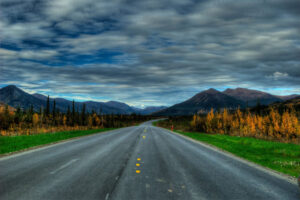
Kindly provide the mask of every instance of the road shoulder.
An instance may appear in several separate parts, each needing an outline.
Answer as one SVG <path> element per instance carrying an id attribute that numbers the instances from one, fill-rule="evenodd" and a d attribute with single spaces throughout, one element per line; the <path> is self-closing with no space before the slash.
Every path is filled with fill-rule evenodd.
<path id="1" fill-rule="evenodd" d="M 227 151 L 210 144 L 197 140 L 194 139 L 170 130 L 160 127 L 157 128 L 161 128 L 173 134 L 190 141 L 197 144 L 205 147 L 217 152 L 234 159 L 257 169 L 264 172 L 281 179 L 289 182 L 293 184 L 297 185 L 297 179 L 293 177 L 282 173 L 263 166 L 259 165 L 255 163 L 240 157 Z"/>

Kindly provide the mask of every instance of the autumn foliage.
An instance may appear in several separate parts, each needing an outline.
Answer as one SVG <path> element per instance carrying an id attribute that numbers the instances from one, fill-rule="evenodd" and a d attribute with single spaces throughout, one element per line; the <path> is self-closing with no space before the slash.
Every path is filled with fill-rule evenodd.
<path id="1" fill-rule="evenodd" d="M 47 107 L 44 109 L 41 108 L 37 113 L 32 106 L 28 109 L 24 110 L 20 108 L 14 109 L 6 105 L 0 105 L 0 135 L 4 136 L 23 135 L 28 135 L 42 133 L 48 133 L 61 131 L 82 130 L 104 128 L 112 128 L 123 127 L 133 125 L 150 119 L 150 116 L 144 116 L 133 114 L 129 115 L 109 114 L 103 114 L 99 111 L 100 112 L 93 111 L 89 113 L 85 111 L 85 105 L 81 108 L 75 108 L 75 104 L 74 102 L 71 110 L 70 107 L 66 113 L 61 112 L 55 108 L 55 102 L 53 102 L 53 108 L 51 111 L 49 105 L 50 103 L 48 99 Z"/>
<path id="2" fill-rule="evenodd" d="M 294 142 L 299 143 L 300 137 L 300 124 L 297 115 L 295 111 L 292 107 L 285 110 L 281 113 L 277 110 L 271 107 L 270 107 L 269 111 L 265 114 L 254 113 L 249 110 L 243 111 L 239 109 L 235 111 L 229 112 L 226 108 L 222 111 L 216 112 L 212 109 L 208 114 L 204 116 L 195 114 L 191 122 L 191 128 L 194 130 L 209 133 L 217 133 L 231 135 L 246 136 L 283 141 L 290 141 Z"/>

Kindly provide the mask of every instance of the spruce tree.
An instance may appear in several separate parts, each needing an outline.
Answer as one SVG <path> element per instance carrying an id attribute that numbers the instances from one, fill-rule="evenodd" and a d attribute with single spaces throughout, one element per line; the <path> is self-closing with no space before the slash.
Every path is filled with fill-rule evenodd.
<path id="1" fill-rule="evenodd" d="M 83 104 L 82 108 L 81 117 L 81 125 L 83 125 L 84 127 L 85 123 L 86 119 L 85 119 L 86 105 L 87 104 Z"/>
<path id="2" fill-rule="evenodd" d="M 53 116 L 53 119 L 55 119 L 56 113 L 56 102 L 54 98 L 53 104 L 53 108 L 52 112 Z"/>
<path id="3" fill-rule="evenodd" d="M 75 103 L 73 99 L 72 106 L 72 123 L 71 123 L 74 127 L 75 121 Z"/>
<path id="4" fill-rule="evenodd" d="M 47 101 L 46 109 L 45 113 L 47 117 L 49 117 L 50 111 L 50 98 L 48 94 Z"/>
<path id="5" fill-rule="evenodd" d="M 71 115 L 70 106 L 68 106 L 67 113 L 67 117 L 66 115 L 67 119 L 67 124 L 70 125 L 71 125 Z"/>
<path id="6" fill-rule="evenodd" d="M 55 98 L 53 102 L 53 107 L 52 114 L 53 124 L 56 125 L 56 103 Z"/>

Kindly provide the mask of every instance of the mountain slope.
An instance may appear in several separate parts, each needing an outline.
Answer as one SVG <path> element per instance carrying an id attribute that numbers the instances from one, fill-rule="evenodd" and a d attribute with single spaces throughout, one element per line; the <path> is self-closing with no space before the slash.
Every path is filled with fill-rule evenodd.
<path id="1" fill-rule="evenodd" d="M 121 102 L 114 101 L 111 101 L 107 102 L 104 104 L 110 107 L 122 110 L 125 113 L 133 113 L 136 111 L 133 108 L 126 104 Z"/>
<path id="2" fill-rule="evenodd" d="M 193 114 L 199 112 L 206 112 L 210 110 L 212 108 L 216 109 L 220 109 L 225 108 L 234 109 L 238 107 L 243 107 L 245 104 L 241 101 L 237 99 L 222 93 L 214 89 L 210 89 L 205 91 L 204 91 L 197 94 L 188 100 L 170 107 L 158 112 L 154 113 L 156 115 L 188 115 Z"/>
<path id="3" fill-rule="evenodd" d="M 277 94 L 276 98 L 277 97 L 284 101 L 293 99 L 300 98 L 300 95 L 294 94 L 290 95 L 284 96 L 278 96 Z"/>
<path id="4" fill-rule="evenodd" d="M 17 107 L 25 108 L 26 109 L 33 105 L 34 109 L 38 110 L 41 106 L 45 107 L 46 106 L 46 102 L 27 93 L 13 85 L 10 85 L 0 89 L 0 102 L 2 102 L 16 108 Z"/>
<path id="5" fill-rule="evenodd" d="M 133 107 L 133 108 L 135 111 L 135 113 L 143 115 L 148 115 L 156 112 L 167 108 L 166 106 L 148 106 L 150 107 L 146 107 L 142 109 L 141 108 L 137 108 Z"/>
<path id="6" fill-rule="evenodd" d="M 28 109 L 32 105 L 37 112 L 41 107 L 45 109 L 47 102 L 47 96 L 40 94 L 36 93 L 31 95 L 25 92 L 14 85 L 10 85 L 0 89 L 0 102 L 2 102 L 16 108 L 19 106 L 24 109 Z M 85 102 L 75 102 L 75 107 L 80 111 L 82 108 L 83 104 L 86 104 L 86 111 L 89 112 L 95 111 L 96 112 L 100 112 L 104 114 L 129 114 L 133 113 L 148 114 L 152 113 L 147 109 L 141 109 L 139 110 L 124 103 L 115 101 L 103 102 L 87 101 Z M 56 103 L 56 108 L 63 112 L 66 112 L 68 108 L 72 109 L 72 101 L 67 100 L 62 98 L 55 98 L 50 98 L 50 109 L 52 110 L 53 103 L 54 99 L 55 99 Z M 152 107 L 153 110 L 157 111 L 160 108 Z"/>
<path id="7" fill-rule="evenodd" d="M 237 88 L 235 89 L 228 89 L 223 92 L 225 94 L 242 101 L 245 103 L 248 103 L 248 106 L 255 106 L 258 102 L 263 105 L 267 105 L 274 102 L 278 102 L 282 101 L 282 99 L 274 95 L 267 93 L 255 90 L 248 89 L 244 88 Z"/>

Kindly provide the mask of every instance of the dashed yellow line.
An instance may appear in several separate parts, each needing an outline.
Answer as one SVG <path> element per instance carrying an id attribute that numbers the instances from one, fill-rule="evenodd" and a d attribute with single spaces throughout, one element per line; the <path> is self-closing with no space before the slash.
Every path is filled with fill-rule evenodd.
<path id="1" fill-rule="evenodd" d="M 141 161 L 141 158 L 137 158 L 137 161 Z"/>
<path id="2" fill-rule="evenodd" d="M 147 136 L 143 136 L 143 139 L 147 138 L 145 137 Z"/>
<path id="3" fill-rule="evenodd" d="M 138 175 L 141 171 L 140 170 L 136 170 L 136 172 Z"/>
<path id="4" fill-rule="evenodd" d="M 139 167 L 141 165 L 138 163 L 136 163 L 136 166 Z"/>

